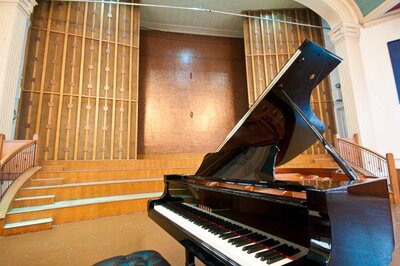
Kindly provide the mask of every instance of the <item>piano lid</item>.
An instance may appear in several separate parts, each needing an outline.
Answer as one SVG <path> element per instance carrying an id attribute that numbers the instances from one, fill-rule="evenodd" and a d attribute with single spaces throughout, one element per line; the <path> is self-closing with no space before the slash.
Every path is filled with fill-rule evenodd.
<path id="1" fill-rule="evenodd" d="M 343 60 L 315 43 L 305 40 L 299 48 L 260 96 L 254 104 L 237 124 L 217 149 L 216 153 L 207 154 L 196 175 L 240 179 L 248 175 L 260 174 L 273 177 L 275 165 L 281 165 L 289 161 L 310 147 L 318 138 L 304 119 L 293 107 L 293 103 L 290 103 L 288 97 L 298 106 L 311 124 L 321 135 L 325 130 L 325 126 L 313 113 L 310 103 L 311 95 L 314 88 Z M 269 179 L 258 176 L 249 179 Z M 243 173 L 237 173 L 240 167 Z M 286 94 L 282 93 L 282 88 Z M 243 165 L 238 168 L 238 164 Z"/>

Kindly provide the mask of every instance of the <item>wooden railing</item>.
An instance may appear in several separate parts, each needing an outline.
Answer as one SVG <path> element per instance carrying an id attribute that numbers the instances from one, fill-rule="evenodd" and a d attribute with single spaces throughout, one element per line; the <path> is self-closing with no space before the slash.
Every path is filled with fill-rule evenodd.
<path id="1" fill-rule="evenodd" d="M 358 137 L 356 134 L 353 139 L 347 139 L 336 136 L 335 141 L 335 145 L 340 155 L 347 161 L 367 171 L 370 175 L 382 178 L 386 178 L 388 183 L 389 188 L 389 192 L 393 193 L 393 198 L 395 203 L 400 203 L 400 196 L 398 180 L 396 171 L 394 158 L 392 153 L 387 153 L 386 156 L 381 155 L 371 150 L 361 146 L 358 142 Z"/>
<path id="2" fill-rule="evenodd" d="M 37 135 L 35 135 L 33 140 L 21 141 L 4 141 L 4 135 L 0 135 L 0 202 L 7 190 L 16 179 L 23 173 L 31 167 L 35 166 L 37 163 L 36 153 L 37 143 Z"/>

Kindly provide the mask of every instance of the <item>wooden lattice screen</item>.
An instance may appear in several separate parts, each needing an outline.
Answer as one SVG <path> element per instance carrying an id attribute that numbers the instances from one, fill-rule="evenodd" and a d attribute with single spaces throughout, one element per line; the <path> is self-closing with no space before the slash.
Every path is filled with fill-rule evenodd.
<path id="1" fill-rule="evenodd" d="M 245 18 L 243 21 L 246 61 L 247 80 L 249 105 L 251 106 L 278 72 L 295 52 L 302 42 L 306 39 L 311 40 L 324 46 L 324 42 L 322 29 L 267 20 L 262 20 L 255 18 Z M 334 116 L 334 112 L 329 79 L 325 79 L 321 83 L 313 92 L 311 100 L 311 104 L 314 112 L 325 125 L 327 129 L 325 133 L 325 137 L 332 142 L 336 131 Z M 266 17 L 284 21 L 293 21 L 308 24 L 321 25 L 321 18 L 309 9 L 289 9 L 285 10 L 274 10 L 246 11 L 245 13 L 249 15 Z M 305 152 L 305 154 L 322 154 L 326 152 L 320 143 L 316 143 Z"/>
<path id="2" fill-rule="evenodd" d="M 117 159 L 129 159 L 136 158 L 138 81 L 139 47 L 139 8 L 116 4 L 72 2 L 58 2 L 44 1 L 35 8 L 28 42 L 17 135 L 18 139 L 31 139 L 34 133 L 39 133 L 39 160 Z"/>

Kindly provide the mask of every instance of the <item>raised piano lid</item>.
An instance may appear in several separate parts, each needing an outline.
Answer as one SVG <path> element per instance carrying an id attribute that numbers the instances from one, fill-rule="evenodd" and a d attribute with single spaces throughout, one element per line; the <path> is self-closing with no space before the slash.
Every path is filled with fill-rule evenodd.
<path id="1" fill-rule="evenodd" d="M 211 177 L 218 179 L 255 180 L 274 180 L 274 174 L 275 166 L 281 165 L 289 161 L 304 151 L 317 141 L 317 137 L 306 122 L 288 101 L 287 96 L 299 107 L 311 124 L 322 134 L 325 130 L 325 126 L 313 113 L 310 103 L 311 94 L 314 88 L 341 62 L 340 58 L 313 42 L 306 40 L 299 48 L 260 96 L 254 104 L 232 130 L 218 148 L 216 152 L 207 154 L 195 176 Z M 287 97 L 282 93 L 283 83 Z"/>

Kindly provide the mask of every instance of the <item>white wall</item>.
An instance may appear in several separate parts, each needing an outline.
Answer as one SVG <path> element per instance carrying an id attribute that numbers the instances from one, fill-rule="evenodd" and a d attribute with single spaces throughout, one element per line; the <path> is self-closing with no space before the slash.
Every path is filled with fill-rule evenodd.
<path id="1" fill-rule="evenodd" d="M 360 45 L 368 94 L 372 116 L 370 121 L 372 125 L 375 142 L 375 147 L 368 147 L 382 154 L 389 152 L 393 152 L 396 159 L 397 167 L 400 167 L 400 104 L 398 98 L 394 77 L 388 50 L 387 43 L 394 40 L 400 39 L 400 18 L 395 18 L 376 25 L 361 29 Z"/>

